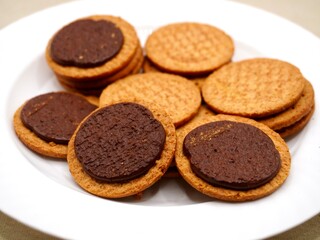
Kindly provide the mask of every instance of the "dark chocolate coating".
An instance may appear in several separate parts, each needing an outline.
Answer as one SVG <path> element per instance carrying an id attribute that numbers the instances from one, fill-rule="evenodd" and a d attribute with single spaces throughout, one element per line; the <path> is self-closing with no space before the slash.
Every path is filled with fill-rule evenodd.
<path id="1" fill-rule="evenodd" d="M 43 94 L 30 99 L 23 107 L 20 116 L 22 121 L 25 126 L 36 134 L 40 138 L 48 142 L 54 142 L 60 144 L 68 144 L 69 141 L 75 130 L 81 121 L 91 112 L 96 109 L 96 106 L 91 104 L 84 98 L 78 95 L 65 92 L 54 92 L 52 93 Z"/>
<path id="2" fill-rule="evenodd" d="M 71 23 L 60 30 L 54 37 L 51 44 L 51 49 L 50 53 L 53 60 L 60 65 L 82 67 L 93 67 L 101 65 L 112 58 L 120 51 L 124 41 L 123 35 L 120 29 L 113 23 L 106 20 L 102 20 L 96 21 L 88 19 L 83 19 Z"/>
<path id="3" fill-rule="evenodd" d="M 166 136 L 165 131 L 161 123 L 153 117 L 152 113 L 146 108 L 139 104 L 133 103 L 120 103 L 101 108 L 92 114 L 80 127 L 76 135 L 74 146 L 77 159 L 81 162 L 83 168 L 89 175 L 97 180 L 110 183 L 117 182 L 125 182 L 138 177 L 144 174 L 155 164 L 156 160 L 160 159 L 164 145 Z"/>
<path id="4" fill-rule="evenodd" d="M 271 139 L 261 130 L 251 125 L 239 122 L 225 121 L 217 121 L 200 126 L 188 133 L 184 140 L 183 147 L 184 154 L 189 158 L 192 170 L 197 175 L 204 180 L 215 186 L 239 190 L 246 190 L 258 187 L 270 181 L 279 171 L 281 162 L 280 155 Z"/>

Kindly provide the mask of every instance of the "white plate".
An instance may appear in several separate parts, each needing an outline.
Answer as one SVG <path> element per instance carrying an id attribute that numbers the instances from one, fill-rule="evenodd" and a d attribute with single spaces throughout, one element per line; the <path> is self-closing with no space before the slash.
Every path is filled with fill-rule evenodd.
<path id="1" fill-rule="evenodd" d="M 25 18 L 0 31 L 0 64 L 1 68 L 0 125 L 1 138 L 0 143 L 0 210 L 30 226 L 53 235 L 70 239 L 120 239 L 124 238 L 157 239 L 194 237 L 196 240 L 202 237 L 219 239 L 224 238 L 241 239 L 264 238 L 281 232 L 300 224 L 320 212 L 320 129 L 319 123 L 320 118 L 318 109 L 305 129 L 288 143 L 293 157 L 291 174 L 283 186 L 272 195 L 257 201 L 242 203 L 229 203 L 213 200 L 194 191 L 181 180 L 163 180 L 147 191 L 142 200 L 109 200 L 96 197 L 81 190 L 72 180 L 66 162 L 42 158 L 25 148 L 15 136 L 12 125 L 12 117 L 15 110 L 26 100 L 41 93 L 61 89 L 44 59 L 44 50 L 49 39 L 61 26 L 79 17 L 94 14 L 106 14 L 119 15 L 135 25 L 143 43 L 153 28 L 166 23 L 180 21 L 191 21 L 206 22 L 221 28 L 232 36 L 236 44 L 235 60 L 261 56 L 277 58 L 293 63 L 300 68 L 305 77 L 311 81 L 315 89 L 316 95 L 320 94 L 320 41 L 315 36 L 301 28 L 283 19 L 260 10 L 233 2 L 200 0 L 194 1 L 126 1 L 96 1 L 77 1 L 51 8 Z M 318 97 L 316 105 L 320 105 Z"/>

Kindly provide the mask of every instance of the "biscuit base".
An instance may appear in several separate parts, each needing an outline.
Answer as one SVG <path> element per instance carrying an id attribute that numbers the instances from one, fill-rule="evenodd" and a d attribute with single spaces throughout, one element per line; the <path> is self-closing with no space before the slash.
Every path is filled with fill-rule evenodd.
<path id="1" fill-rule="evenodd" d="M 182 131 L 177 132 L 177 145 L 175 158 L 177 167 L 182 177 L 194 188 L 200 192 L 211 197 L 225 201 L 235 202 L 239 202 L 255 200 L 269 195 L 279 188 L 286 180 L 289 174 L 291 163 L 291 156 L 288 148 L 284 140 L 275 132 L 265 125 L 250 119 L 239 117 L 219 114 L 214 116 L 203 119 L 203 121 L 198 121 L 185 127 Z M 225 188 L 213 186 L 195 175 L 191 168 L 189 159 L 183 154 L 183 141 L 186 135 L 193 129 L 208 122 L 219 121 L 222 120 L 226 120 L 245 123 L 252 125 L 258 128 L 268 135 L 274 143 L 276 148 L 279 152 L 281 160 L 281 167 L 278 173 L 271 181 L 260 187 L 253 189 L 244 191 L 227 189 Z"/>

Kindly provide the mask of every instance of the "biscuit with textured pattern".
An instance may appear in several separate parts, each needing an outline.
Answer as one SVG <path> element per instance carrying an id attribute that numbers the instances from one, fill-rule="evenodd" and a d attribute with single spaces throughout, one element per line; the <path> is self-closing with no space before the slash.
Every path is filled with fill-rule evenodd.
<path id="1" fill-rule="evenodd" d="M 175 128 L 171 119 L 164 109 L 156 104 L 136 99 L 128 98 L 123 102 L 134 102 L 143 105 L 151 111 L 156 119 L 162 123 L 166 133 L 166 141 L 160 159 L 156 161 L 155 165 L 144 175 L 124 183 L 105 183 L 96 180 L 88 175 L 83 169 L 81 164 L 75 155 L 74 144 L 75 137 L 81 124 L 75 132 L 70 141 L 68 147 L 68 154 L 67 159 L 70 172 L 76 182 L 85 190 L 95 195 L 106 198 L 120 198 L 139 194 L 159 180 L 162 177 L 169 167 L 175 152 L 176 136 Z M 104 105 L 106 106 L 111 105 L 120 101 L 115 102 Z M 90 116 L 90 115 L 82 121 L 84 122 Z"/>
<path id="2" fill-rule="evenodd" d="M 183 77 L 171 74 L 150 72 L 151 73 L 147 73 L 131 75 L 125 78 L 119 80 L 111 84 L 104 89 L 100 96 L 100 107 L 114 101 L 118 101 L 129 96 L 152 102 L 161 106 L 167 111 L 172 118 L 175 126 L 179 126 L 190 120 L 197 113 L 201 103 L 201 96 L 199 88 L 195 84 Z"/>
<path id="3" fill-rule="evenodd" d="M 265 124 L 269 127 L 274 130 L 278 130 L 289 126 L 297 122 L 305 116 L 310 112 L 314 104 L 314 92 L 313 87 L 310 82 L 306 80 L 306 83 L 302 94 L 298 101 L 292 106 L 288 109 L 273 116 L 263 119 L 258 119 L 258 121 Z"/>
<path id="4" fill-rule="evenodd" d="M 189 124 L 181 131 L 177 132 L 177 144 L 175 158 L 176 164 L 181 176 L 194 188 L 200 192 L 211 197 L 226 201 L 239 202 L 255 200 L 266 196 L 277 190 L 285 181 L 289 175 L 291 163 L 291 156 L 288 147 L 285 142 L 278 133 L 275 132 L 265 125 L 251 119 L 235 116 L 219 114 L 214 116 L 205 118 L 201 121 L 194 122 L 193 124 Z M 183 152 L 183 142 L 185 137 L 189 132 L 197 127 L 210 122 L 216 121 L 220 121 L 225 120 L 246 123 L 258 128 L 268 135 L 274 143 L 277 150 L 279 151 L 281 160 L 281 167 L 277 175 L 272 180 L 260 187 L 253 189 L 244 191 L 227 189 L 225 188 L 213 186 L 195 175 L 190 166 L 190 162 Z"/>
<path id="5" fill-rule="evenodd" d="M 208 77 L 202 87 L 202 93 L 204 101 L 216 112 L 253 118 L 258 117 L 263 117 L 278 113 L 287 109 L 297 102 L 303 91 L 305 84 L 305 80 L 298 68 L 291 64 L 280 60 L 264 58 L 255 58 L 228 64 L 217 70 Z"/>
<path id="6" fill-rule="evenodd" d="M 164 71 L 187 76 L 191 75 L 195 76 L 211 72 L 230 61 L 234 52 L 234 43 L 230 36 L 220 29 L 216 27 L 203 23 L 187 22 L 182 22 L 165 25 L 159 28 L 149 35 L 146 41 L 145 47 L 146 55 L 153 64 Z"/>

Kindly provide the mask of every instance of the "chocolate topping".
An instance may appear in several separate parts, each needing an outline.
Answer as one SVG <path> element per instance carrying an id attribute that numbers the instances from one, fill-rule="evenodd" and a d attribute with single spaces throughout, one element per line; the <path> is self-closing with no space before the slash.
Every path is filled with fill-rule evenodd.
<path id="1" fill-rule="evenodd" d="M 221 187 L 239 190 L 246 190 L 258 187 L 270 181 L 279 171 L 281 162 L 280 155 L 271 139 L 263 132 L 259 129 L 248 124 L 229 121 L 218 121 L 202 125 L 188 133 L 184 140 L 183 147 L 184 154 L 189 158 L 192 169 L 196 175 L 213 185 Z"/>
<path id="2" fill-rule="evenodd" d="M 74 146 L 77 159 L 80 161 L 84 169 L 91 177 L 104 182 L 123 182 L 131 180 L 144 174 L 154 165 L 156 160 L 160 158 L 164 145 L 166 136 L 165 131 L 161 123 L 155 119 L 150 111 L 141 105 L 134 103 L 119 103 L 113 105 L 101 108 L 92 114 L 80 127 L 76 135 Z"/>
<path id="3" fill-rule="evenodd" d="M 74 94 L 62 92 L 54 92 L 40 95 L 29 100 L 22 108 L 20 116 L 22 121 L 25 126 L 36 134 L 40 138 L 48 142 L 54 142 L 60 144 L 67 144 L 79 123 L 83 120 L 83 118 L 93 111 L 96 107 L 88 102 L 85 98 Z"/>
<path id="4" fill-rule="evenodd" d="M 88 19 L 83 19 L 71 23 L 60 30 L 54 37 L 51 44 L 51 58 L 57 63 L 65 66 L 92 67 L 99 66 L 115 56 L 120 50 L 124 41 L 123 35 L 120 29 L 113 23 L 106 20 L 102 20 L 96 21 Z"/>

